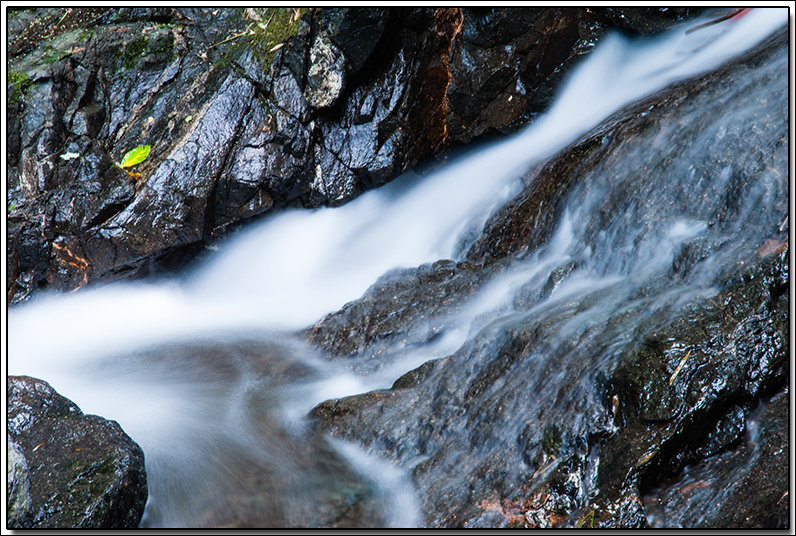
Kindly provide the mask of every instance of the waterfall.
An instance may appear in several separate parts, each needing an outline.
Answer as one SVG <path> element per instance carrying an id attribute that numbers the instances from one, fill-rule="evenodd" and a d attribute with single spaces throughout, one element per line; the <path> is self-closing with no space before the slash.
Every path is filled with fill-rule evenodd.
<path id="1" fill-rule="evenodd" d="M 292 335 L 361 296 L 379 277 L 393 269 L 461 257 L 490 216 L 522 188 L 522 174 L 535 163 L 543 162 L 620 109 L 671 84 L 711 70 L 763 40 L 786 22 L 787 10 L 754 9 L 745 17 L 688 34 L 682 27 L 648 40 L 609 34 L 567 80 L 550 109 L 519 134 L 478 149 L 423 177 L 411 172 L 338 208 L 283 211 L 228 238 L 206 262 L 175 280 L 114 283 L 69 294 L 42 296 L 8 311 L 8 372 L 42 378 L 86 412 L 116 420 L 145 451 L 150 493 L 144 524 L 150 526 L 188 526 L 200 524 L 208 505 L 229 494 L 252 492 L 260 483 L 238 478 L 254 469 L 273 475 L 267 484 L 285 495 L 274 503 L 274 523 L 298 524 L 308 512 L 289 505 L 304 502 L 306 510 L 328 498 L 330 487 L 308 460 L 331 455 L 347 461 L 341 479 L 356 487 L 360 479 L 375 487 L 372 503 L 386 512 L 377 522 L 401 527 L 423 522 L 408 476 L 391 464 L 358 451 L 352 444 L 332 441 L 322 449 L 307 445 L 303 419 L 309 409 L 326 399 L 387 387 L 399 376 L 427 360 L 451 354 L 491 318 L 508 310 L 519 289 L 531 281 L 544 282 L 554 268 L 575 257 L 589 264 L 554 291 L 551 300 L 614 285 L 628 277 L 652 278 L 660 266 L 670 265 L 679 245 L 709 232 L 703 218 L 686 215 L 644 235 L 607 227 L 589 250 L 582 241 L 589 212 L 609 192 L 607 184 L 575 194 L 550 243 L 479 290 L 455 320 L 456 326 L 418 352 L 409 351 L 373 375 L 362 375 L 330 359 Z M 686 291 L 709 295 L 711 280 L 707 275 L 701 285 Z M 765 203 L 769 195 L 763 190 L 754 202 Z M 623 256 L 603 254 L 626 249 Z M 743 209 L 753 216 L 755 204 Z M 395 500 L 404 507 L 390 509 Z"/>

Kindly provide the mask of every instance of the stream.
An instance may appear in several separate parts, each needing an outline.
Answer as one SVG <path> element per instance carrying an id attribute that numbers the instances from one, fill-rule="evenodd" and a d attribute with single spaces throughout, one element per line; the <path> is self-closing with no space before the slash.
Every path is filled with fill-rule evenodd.
<path id="1" fill-rule="evenodd" d="M 720 120 L 695 116 L 679 120 L 703 122 L 704 137 L 677 149 L 678 165 L 660 188 L 633 182 L 632 165 L 677 140 L 679 123 L 656 125 L 655 144 L 622 155 L 630 162 L 622 171 L 600 174 L 573 187 L 549 241 L 538 248 L 513 255 L 504 268 L 478 281 L 453 309 L 438 316 L 434 334 L 413 344 L 389 343 L 378 364 L 366 356 L 336 359 L 310 343 L 299 333 L 358 298 L 383 276 L 443 259 L 464 260 L 492 215 L 529 185 L 528 170 L 545 162 L 616 112 L 672 84 L 712 70 L 765 39 L 786 22 L 787 10 L 755 9 L 744 17 L 687 34 L 685 26 L 650 39 L 607 36 L 567 79 L 550 109 L 517 135 L 468 151 L 426 175 L 411 172 L 338 208 L 282 211 L 225 239 L 205 262 L 176 277 L 84 288 L 73 294 L 44 296 L 10 309 L 8 321 L 8 374 L 41 377 L 85 411 L 117 421 L 145 452 L 149 496 L 142 527 L 386 526 L 408 527 L 428 524 L 424 496 L 440 490 L 417 487 L 409 471 L 424 459 L 403 454 L 387 460 L 374 449 L 318 432 L 306 418 L 311 409 L 327 400 L 389 388 L 397 378 L 430 360 L 450 356 L 463 347 L 486 348 L 517 323 L 533 324 L 551 336 L 523 367 L 540 384 L 533 408 L 553 405 L 564 376 L 606 366 L 630 336 L 595 342 L 593 330 L 611 320 L 615 334 L 632 334 L 636 323 L 672 318 L 689 305 L 716 296 L 728 266 L 754 258 L 757 239 L 779 225 L 784 215 L 772 209 L 786 203 L 787 189 L 776 169 L 763 172 L 726 217 L 717 217 L 720 203 L 736 185 L 732 163 L 715 162 L 714 181 L 701 178 L 711 138 L 754 114 L 777 113 L 776 102 L 738 109 Z M 666 275 L 683 248 L 704 243 L 715 244 L 675 282 Z M 557 374 L 542 368 L 546 360 L 563 358 L 561 344 L 597 352 L 578 365 L 579 350 Z M 613 197 L 633 189 L 619 217 L 605 218 L 602 209 Z M 762 73 L 787 71 L 787 55 L 779 56 Z M 476 376 L 480 365 L 471 360 L 461 373 Z M 518 397 L 516 413 L 528 409 Z"/>

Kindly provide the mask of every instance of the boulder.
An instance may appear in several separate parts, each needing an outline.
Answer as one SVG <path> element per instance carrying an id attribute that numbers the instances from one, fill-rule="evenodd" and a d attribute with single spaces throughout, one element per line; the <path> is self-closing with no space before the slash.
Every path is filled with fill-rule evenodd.
<path id="1" fill-rule="evenodd" d="M 8 376 L 8 527 L 13 529 L 34 528 L 136 528 L 140 522 L 147 499 L 147 489 L 143 450 L 123 432 L 118 423 L 93 415 L 84 415 L 77 406 L 57 393 L 45 381 L 23 376 Z"/>

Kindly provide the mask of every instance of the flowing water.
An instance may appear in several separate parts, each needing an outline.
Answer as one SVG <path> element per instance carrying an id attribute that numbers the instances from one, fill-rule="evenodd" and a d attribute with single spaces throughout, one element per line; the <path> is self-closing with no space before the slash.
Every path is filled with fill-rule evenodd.
<path id="1" fill-rule="evenodd" d="M 724 195 L 723 181 L 700 181 L 695 164 L 683 156 L 681 185 L 642 194 L 627 208 L 625 220 L 643 221 L 658 211 L 655 194 L 691 207 L 666 217 L 662 227 L 629 226 L 618 218 L 591 236 L 587 225 L 613 191 L 611 181 L 599 177 L 574 191 L 552 241 L 485 285 L 449 323 L 444 336 L 394 355 L 391 362 L 369 374 L 328 358 L 293 334 L 358 297 L 382 275 L 394 269 L 463 256 L 491 214 L 521 189 L 523 173 L 581 136 L 617 110 L 672 83 L 711 70 L 762 40 L 786 22 L 787 10 L 758 9 L 745 16 L 686 35 L 684 27 L 646 41 L 609 35 L 569 78 L 550 110 L 523 132 L 458 159 L 424 178 L 410 173 L 337 209 L 284 211 L 226 241 L 206 263 L 177 280 L 111 284 L 67 295 L 42 297 L 10 310 L 8 328 L 9 373 L 41 377 L 87 412 L 117 420 L 145 452 L 150 494 L 144 526 L 250 525 L 316 525 L 339 521 L 329 504 L 361 505 L 352 523 L 407 527 L 422 523 L 418 499 L 405 470 L 341 440 L 316 438 L 304 425 L 305 413 L 323 400 L 389 387 L 396 378 L 427 360 L 451 354 L 493 319 L 514 312 L 523 289 L 544 284 L 553 269 L 575 258 L 579 266 L 550 296 L 544 307 L 587 291 L 612 288 L 604 308 L 586 311 L 597 316 L 619 311 L 629 277 L 636 289 L 672 263 L 681 244 L 703 237 L 714 241 L 739 238 L 703 261 L 686 285 L 662 297 L 669 303 L 715 293 L 711 286 L 722 266 L 749 253 L 746 229 L 761 230 L 772 217 L 759 209 L 781 198 L 775 171 L 768 172 L 737 208 L 732 224 L 720 229 L 708 228 L 716 206 L 709 197 Z M 667 145 L 678 129 L 663 127 L 658 141 Z M 706 124 L 705 131 L 730 127 Z M 729 184 L 730 168 L 719 174 Z M 734 119 L 743 122 L 743 110 Z"/>

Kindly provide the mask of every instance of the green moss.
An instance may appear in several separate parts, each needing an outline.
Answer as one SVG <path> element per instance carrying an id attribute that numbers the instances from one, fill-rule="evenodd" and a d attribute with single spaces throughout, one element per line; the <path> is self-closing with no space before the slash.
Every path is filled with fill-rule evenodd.
<path id="1" fill-rule="evenodd" d="M 30 82 L 27 74 L 11 71 L 9 71 L 7 77 L 7 84 L 10 88 L 8 94 L 9 103 L 15 103 L 21 101 L 27 96 L 27 92 L 30 86 Z"/>
<path id="2" fill-rule="evenodd" d="M 41 64 L 45 65 L 49 65 L 59 60 L 63 55 L 61 51 L 56 50 L 50 46 L 48 44 L 45 48 L 45 52 L 41 58 Z"/>
<path id="3" fill-rule="evenodd" d="M 300 18 L 307 12 L 307 8 L 266 8 L 259 10 L 260 21 L 254 22 L 236 39 L 234 34 L 227 39 L 234 38 L 234 43 L 223 57 L 214 66 L 223 66 L 247 48 L 252 48 L 264 72 L 268 70 L 276 52 L 274 49 L 277 45 L 285 43 L 298 32 Z M 299 16 L 295 17 L 297 9 L 299 10 Z"/>
<path id="4" fill-rule="evenodd" d="M 147 41 L 145 37 L 138 37 L 128 42 L 125 46 L 121 54 L 123 64 L 126 69 L 132 69 L 136 67 L 141 56 L 143 55 L 147 48 Z"/>
<path id="5" fill-rule="evenodd" d="M 160 59 L 166 60 L 172 57 L 174 45 L 174 36 L 170 31 L 159 33 L 158 37 L 152 40 L 149 44 L 148 52 Z"/>
<path id="6" fill-rule="evenodd" d="M 561 444 L 561 438 L 559 430 L 554 424 L 550 426 L 546 427 L 543 433 L 542 446 L 544 453 L 548 456 L 554 456 L 558 454 Z"/>
<path id="7" fill-rule="evenodd" d="M 269 22 L 264 28 L 256 24 L 254 28 L 254 33 L 249 40 L 249 45 L 254 48 L 264 70 L 268 70 L 275 54 L 272 50 L 276 45 L 285 43 L 298 32 L 300 16 L 296 19 L 294 9 L 288 8 L 268 8 L 264 19 Z"/>

